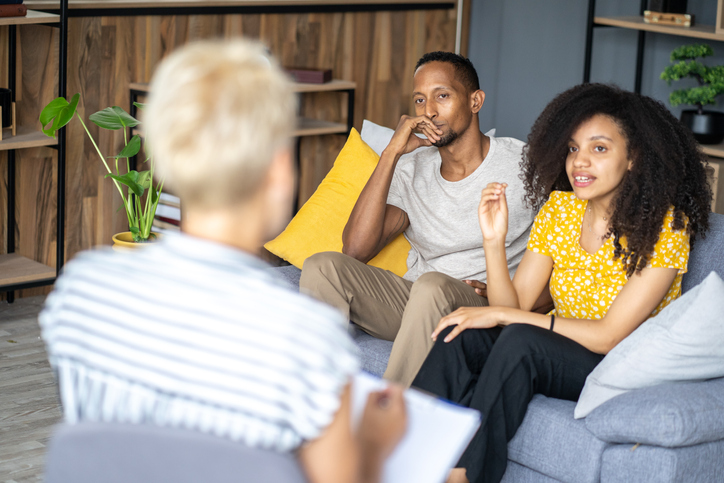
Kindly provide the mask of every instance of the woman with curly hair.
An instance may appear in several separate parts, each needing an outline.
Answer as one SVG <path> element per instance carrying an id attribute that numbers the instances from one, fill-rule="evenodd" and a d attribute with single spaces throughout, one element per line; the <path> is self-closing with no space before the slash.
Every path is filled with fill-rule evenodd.
<path id="1" fill-rule="evenodd" d="M 488 295 L 490 307 L 464 307 L 443 318 L 431 336 L 437 341 L 412 385 L 481 411 L 484 421 L 447 481 L 492 482 L 502 479 L 507 463 L 507 445 L 518 429 L 534 394 L 576 401 L 590 372 L 614 346 L 681 294 L 681 278 L 686 271 L 690 247 L 696 237 L 707 231 L 711 195 L 704 168 L 705 159 L 692 136 L 659 101 L 606 85 L 583 84 L 560 94 L 546 107 L 533 126 L 522 163 L 528 203 L 539 209 L 524 257 L 512 281 L 504 258 L 507 229 L 506 184 L 493 183 L 484 188 L 478 210 L 488 271 Z M 555 308 L 547 316 L 530 311 L 548 283 Z"/>

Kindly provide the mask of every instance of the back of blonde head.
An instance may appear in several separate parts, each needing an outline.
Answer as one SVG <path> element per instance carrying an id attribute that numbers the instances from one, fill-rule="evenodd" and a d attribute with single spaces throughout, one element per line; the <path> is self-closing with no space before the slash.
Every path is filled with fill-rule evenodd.
<path id="1" fill-rule="evenodd" d="M 290 82 L 274 60 L 268 58 L 261 44 L 244 40 L 208 41 L 191 44 L 176 51 L 160 64 L 151 83 L 149 101 L 144 113 L 144 125 L 159 176 L 164 178 L 167 187 L 181 198 L 185 205 L 207 209 L 222 208 L 243 202 L 255 193 L 277 151 L 289 147 L 295 120 L 295 97 Z"/>

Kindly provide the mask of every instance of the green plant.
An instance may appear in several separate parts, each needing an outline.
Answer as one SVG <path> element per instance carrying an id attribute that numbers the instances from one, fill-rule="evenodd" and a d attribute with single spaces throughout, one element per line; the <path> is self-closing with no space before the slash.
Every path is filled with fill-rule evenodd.
<path id="1" fill-rule="evenodd" d="M 659 77 L 670 85 L 672 81 L 677 81 L 683 78 L 690 77 L 696 79 L 700 86 L 676 90 L 671 93 L 669 100 L 672 106 L 676 106 L 680 104 L 687 104 L 696 106 L 699 114 L 703 114 L 703 105 L 715 104 L 715 98 L 724 92 L 724 66 L 717 66 L 709 67 L 698 61 L 697 58 L 703 58 L 713 55 L 713 50 L 708 44 L 693 44 L 679 47 L 672 51 L 670 59 L 673 65 L 667 66 Z"/>
<path id="2" fill-rule="evenodd" d="M 45 106 L 40 115 L 40 121 L 47 136 L 55 138 L 57 131 L 69 123 L 75 115 L 85 130 L 108 173 L 105 177 L 111 178 L 122 198 L 128 221 L 129 228 L 135 242 L 145 242 L 152 236 L 151 229 L 163 184 L 163 180 L 154 185 L 153 174 L 153 162 L 151 157 L 145 160 L 150 169 L 143 171 L 131 170 L 129 159 L 140 152 L 141 138 L 137 134 L 128 139 L 127 129 L 140 125 L 139 121 L 117 106 L 108 107 L 89 116 L 89 120 L 101 128 L 109 130 L 123 130 L 124 140 L 124 147 L 116 156 L 107 156 L 114 161 L 115 172 L 111 170 L 108 162 L 101 152 L 97 144 L 77 110 L 79 94 L 75 94 L 69 103 L 64 97 L 58 97 Z M 119 170 L 119 162 L 125 158 L 126 172 L 122 175 Z M 127 186 L 127 193 L 122 189 L 121 185 Z M 136 103 L 136 107 L 143 108 L 142 104 Z"/>

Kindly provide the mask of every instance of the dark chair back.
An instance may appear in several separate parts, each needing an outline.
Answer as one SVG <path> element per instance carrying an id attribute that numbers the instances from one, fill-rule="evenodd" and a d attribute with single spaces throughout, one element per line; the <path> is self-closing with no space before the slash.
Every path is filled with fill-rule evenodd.
<path id="1" fill-rule="evenodd" d="M 256 449 L 221 438 L 196 432 L 142 425 L 99 423 L 84 423 L 73 425 L 62 424 L 58 426 L 50 443 L 46 459 L 45 483 L 159 483 L 163 482 L 186 483 L 241 483 L 245 482 L 302 483 L 306 480 L 295 458 L 291 455 Z"/>

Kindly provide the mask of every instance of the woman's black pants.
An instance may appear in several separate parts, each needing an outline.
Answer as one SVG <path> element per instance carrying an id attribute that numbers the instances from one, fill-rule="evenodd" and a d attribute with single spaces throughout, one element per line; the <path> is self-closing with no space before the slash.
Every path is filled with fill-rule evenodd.
<path id="1" fill-rule="evenodd" d="M 603 358 L 562 335 L 527 324 L 515 324 L 502 328 L 465 330 L 449 343 L 443 342 L 444 337 L 451 331 L 451 327 L 442 332 L 414 381 L 413 386 L 481 412 L 483 422 L 456 466 L 467 469 L 467 478 L 472 483 L 499 482 L 504 475 L 507 463 L 507 444 L 514 436 L 526 413 L 529 402 L 535 394 L 575 401 L 579 396 L 588 375 Z"/>

